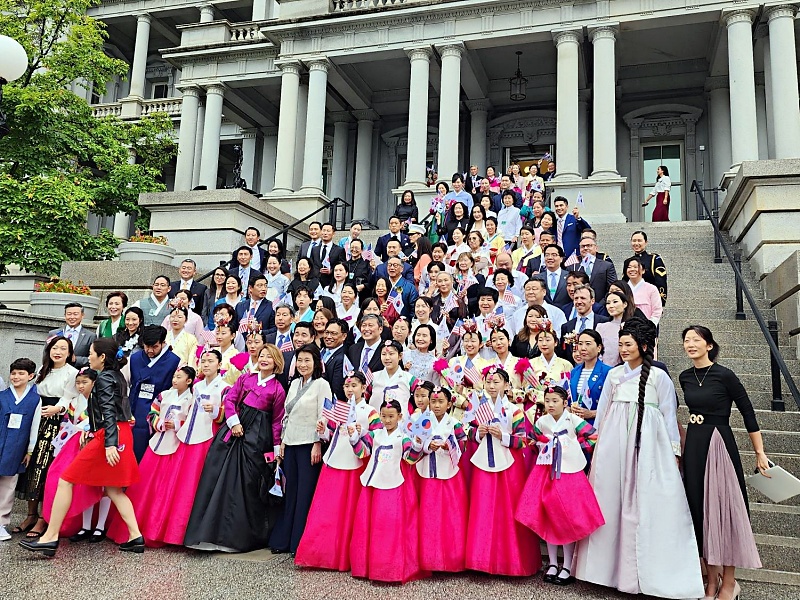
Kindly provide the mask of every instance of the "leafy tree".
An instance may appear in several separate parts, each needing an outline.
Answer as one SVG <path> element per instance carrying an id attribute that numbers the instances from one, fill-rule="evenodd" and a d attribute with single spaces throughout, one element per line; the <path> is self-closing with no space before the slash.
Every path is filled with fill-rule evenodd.
<path id="1" fill-rule="evenodd" d="M 163 167 L 175 153 L 171 121 L 166 114 L 149 115 L 136 122 L 124 122 L 115 117 L 94 118 L 90 104 L 70 91 L 69 84 L 104 87 L 113 77 L 127 74 L 127 64 L 107 55 L 102 48 L 107 36 L 104 25 L 85 14 L 96 0 L 0 0 L 0 31 L 22 43 L 29 57 L 29 69 L 20 79 L 4 87 L 3 108 L 7 116 L 10 132 L 0 143 L 0 276 L 6 272 L 6 265 L 13 263 L 30 272 L 57 274 L 64 260 L 100 260 L 112 257 L 118 241 L 107 229 L 93 237 L 86 227 L 88 212 L 108 216 L 121 212 L 139 216 L 138 194 L 165 190 L 160 180 Z M 138 158 L 133 165 L 130 160 L 132 152 Z"/>

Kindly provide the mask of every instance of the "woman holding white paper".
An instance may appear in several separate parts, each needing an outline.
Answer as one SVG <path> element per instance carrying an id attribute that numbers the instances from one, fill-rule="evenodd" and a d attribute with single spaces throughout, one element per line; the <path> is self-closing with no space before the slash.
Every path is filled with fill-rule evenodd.
<path id="1" fill-rule="evenodd" d="M 760 568 L 761 564 L 750 525 L 743 469 L 734 436 L 729 424 L 731 409 L 734 403 L 741 414 L 755 452 L 757 469 L 764 475 L 769 466 L 754 409 L 741 382 L 732 371 L 714 362 L 719 352 L 719 346 L 708 328 L 696 324 L 685 329 L 682 335 L 684 349 L 694 366 L 682 372 L 679 379 L 690 414 L 684 453 L 684 482 L 700 554 L 707 567 L 705 598 L 736 599 L 741 590 L 735 579 L 735 568 Z"/>

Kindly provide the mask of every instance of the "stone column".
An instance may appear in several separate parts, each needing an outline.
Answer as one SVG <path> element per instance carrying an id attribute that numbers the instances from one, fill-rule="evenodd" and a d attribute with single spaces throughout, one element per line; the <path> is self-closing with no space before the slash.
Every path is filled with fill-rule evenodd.
<path id="1" fill-rule="evenodd" d="M 324 141 L 325 115 L 327 88 L 327 74 L 329 66 L 328 58 L 318 57 L 308 61 L 307 65 L 309 70 L 309 83 L 305 143 L 304 148 L 302 190 L 311 192 L 322 193 L 322 165 Z"/>
<path id="2" fill-rule="evenodd" d="M 428 45 L 423 47 L 406 49 L 406 53 L 409 57 L 411 66 L 409 101 L 409 115 L 407 135 L 407 148 L 406 171 L 404 187 L 417 186 L 423 186 L 425 182 L 427 147 L 429 70 L 432 51 Z"/>
<path id="3" fill-rule="evenodd" d="M 779 125 L 775 127 L 775 159 L 800 157 L 800 109 L 798 93 L 798 80 L 794 25 L 795 8 L 789 4 L 765 8 L 768 16 L 772 97 L 773 120 Z"/>
<path id="4" fill-rule="evenodd" d="M 260 187 L 259 190 L 262 194 L 266 194 L 272 191 L 274 185 L 277 149 L 277 141 L 278 127 L 270 127 L 262 129 L 263 139 L 261 158 L 261 174 L 259 183 Z"/>
<path id="5" fill-rule="evenodd" d="M 129 97 L 144 98 L 145 76 L 146 64 L 149 44 L 151 17 L 149 14 L 142 14 L 137 17 L 137 25 L 133 61 L 132 65 Z"/>
<path id="6" fill-rule="evenodd" d="M 267 19 L 269 10 L 268 0 L 253 0 L 252 15 L 252 21 L 258 21 Z"/>
<path id="7" fill-rule="evenodd" d="M 351 120 L 349 113 L 345 112 L 339 112 L 332 115 L 334 126 L 333 151 L 330 184 L 330 192 L 331 198 L 345 198 L 346 194 L 348 144 L 350 122 Z"/>
<path id="8" fill-rule="evenodd" d="M 460 171 L 458 161 L 459 137 L 460 85 L 460 66 L 464 45 L 460 41 L 438 47 L 442 59 L 441 76 L 441 85 L 439 115 L 439 138 L 437 171 L 441 179 L 449 182 L 453 174 Z"/>
<path id="9" fill-rule="evenodd" d="M 257 190 L 258 186 L 257 175 L 258 175 L 257 166 L 259 164 L 258 147 L 258 129 L 244 129 L 242 139 L 242 162 L 241 177 L 245 180 L 247 189 Z"/>
<path id="10" fill-rule="evenodd" d="M 297 106 L 298 102 L 301 66 L 299 61 L 292 60 L 277 64 L 282 71 L 280 107 L 277 142 L 277 147 L 273 193 L 287 194 L 292 191 L 293 181 L 296 131 L 297 127 Z"/>
<path id="11" fill-rule="evenodd" d="M 192 173 L 192 188 L 198 186 L 200 177 L 202 151 L 203 145 L 203 139 L 205 124 L 205 104 L 202 98 L 198 110 L 197 123 L 198 121 L 194 157 L 194 165 Z"/>
<path id="12" fill-rule="evenodd" d="M 775 137 L 775 127 L 772 97 L 773 90 L 770 64 L 771 62 L 770 47 L 767 40 L 763 45 L 764 78 L 765 82 L 765 94 L 767 129 L 768 155 L 770 159 L 775 158 L 775 147 L 774 143 Z"/>
<path id="13" fill-rule="evenodd" d="M 711 120 L 710 133 L 711 160 L 709 165 L 712 171 L 708 184 L 715 186 L 719 184 L 723 175 L 730 167 L 732 162 L 731 147 L 731 114 L 729 97 L 728 76 L 720 76 L 707 79 L 706 88 L 708 92 L 710 116 Z"/>
<path id="14" fill-rule="evenodd" d="M 732 169 L 737 169 L 743 160 L 758 160 L 758 145 L 753 52 L 752 45 L 752 20 L 754 13 L 751 9 L 733 10 L 725 16 L 728 38 L 728 55 L 730 90 L 731 133 L 732 145 Z"/>
<path id="15" fill-rule="evenodd" d="M 615 46 L 617 27 L 610 25 L 595 28 L 589 32 L 593 46 L 593 167 L 591 178 L 618 177 L 616 161 L 616 89 Z"/>
<path id="16" fill-rule="evenodd" d="M 490 102 L 487 98 L 467 101 L 466 104 L 470 112 L 471 121 L 470 132 L 470 146 L 469 163 L 478 167 L 479 173 L 484 174 L 487 164 L 487 129 L 488 113 Z"/>
<path id="17" fill-rule="evenodd" d="M 578 67 L 579 48 L 582 38 L 582 32 L 577 30 L 554 31 L 553 36 L 557 49 L 557 122 L 555 158 L 557 165 L 557 179 L 580 179 L 578 148 L 579 144 L 578 123 L 579 114 L 578 107 Z"/>
<path id="18" fill-rule="evenodd" d="M 580 177 L 584 179 L 589 176 L 589 118 L 590 102 L 592 94 L 590 90 L 586 89 L 581 89 L 578 94 L 578 112 L 579 116 L 578 125 L 578 161 Z"/>
<path id="19" fill-rule="evenodd" d="M 205 185 L 210 190 L 216 189 L 218 170 L 221 124 L 225 86 L 219 83 L 210 85 L 206 90 L 206 105 L 200 178 L 199 185 Z"/>
<path id="20" fill-rule="evenodd" d="M 358 120 L 355 180 L 353 205 L 353 219 L 364 219 L 368 217 L 370 201 L 370 187 L 372 178 L 377 176 L 372 168 L 373 125 L 378 116 L 372 109 L 353 111 L 353 116 Z"/>
<path id="21" fill-rule="evenodd" d="M 132 224 L 132 215 L 123 212 L 119 212 L 114 216 L 113 233 L 115 237 L 125 240 L 128 240 L 131 234 Z M 129 150 L 128 165 L 136 165 L 136 154 L 134 150 Z"/>
<path id="22" fill-rule="evenodd" d="M 176 163 L 175 184 L 174 191 L 189 191 L 192 187 L 192 177 L 194 168 L 198 121 L 198 111 L 200 103 L 200 90 L 197 86 L 191 85 L 181 88 L 182 94 L 181 117 L 179 133 L 178 152 Z"/>
<path id="23" fill-rule="evenodd" d="M 294 164 L 293 183 L 292 189 L 298 190 L 302 187 L 302 183 L 305 149 L 307 111 L 308 103 L 308 73 L 301 74 L 297 106 L 297 121 L 295 139 Z"/>
<path id="24" fill-rule="evenodd" d="M 755 75 L 756 89 L 755 87 L 756 99 L 757 121 L 758 151 L 760 160 L 765 160 L 769 158 L 767 117 L 765 79 L 764 73 L 758 71 Z"/>
<path id="25" fill-rule="evenodd" d="M 215 19 L 215 12 L 213 4 L 203 4 L 200 8 L 200 23 L 204 23 L 213 22 Z"/>

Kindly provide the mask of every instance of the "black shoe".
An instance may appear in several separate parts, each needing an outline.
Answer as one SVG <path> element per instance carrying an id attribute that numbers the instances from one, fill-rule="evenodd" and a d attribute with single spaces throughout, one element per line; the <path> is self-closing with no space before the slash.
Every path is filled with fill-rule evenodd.
<path id="1" fill-rule="evenodd" d="M 549 583 L 553 583 L 558 573 L 558 565 L 547 565 L 543 573 L 543 581 Z M 552 574 L 548 574 L 548 571 L 552 568 L 556 569 L 556 573 Z"/>
<path id="2" fill-rule="evenodd" d="M 123 543 L 119 545 L 119 549 L 124 552 L 143 553 L 145 548 L 145 542 L 143 536 L 140 536 L 127 542 Z"/>
<path id="3" fill-rule="evenodd" d="M 92 534 L 92 530 L 82 529 L 77 533 L 69 537 L 69 541 L 75 543 L 84 541 L 90 538 Z"/>
<path id="4" fill-rule="evenodd" d="M 102 541 L 106 539 L 106 531 L 99 529 L 94 529 L 91 535 L 88 539 L 89 543 L 97 543 Z"/>
<path id="5" fill-rule="evenodd" d="M 59 545 L 59 539 L 51 542 L 42 542 L 37 540 L 33 541 L 24 539 L 19 541 L 19 545 L 25 549 L 34 552 L 40 552 L 46 556 L 51 557 L 55 556 L 56 551 Z"/>
<path id="6" fill-rule="evenodd" d="M 571 575 L 570 570 L 562 567 L 557 576 L 554 577 L 552 583 L 562 586 L 570 585 L 576 581 L 575 577 Z M 559 576 L 564 572 L 568 573 L 568 577 L 564 578 Z"/>

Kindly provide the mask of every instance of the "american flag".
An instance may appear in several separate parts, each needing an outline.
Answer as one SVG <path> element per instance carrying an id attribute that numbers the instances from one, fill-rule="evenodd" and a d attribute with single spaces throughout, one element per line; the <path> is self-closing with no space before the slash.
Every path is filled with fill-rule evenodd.
<path id="1" fill-rule="evenodd" d="M 569 267 L 577 265 L 580 263 L 580 259 L 578 257 L 576 252 L 572 252 L 574 253 L 568 258 L 566 260 L 564 263 L 564 267 Z"/>
<path id="2" fill-rule="evenodd" d="M 452 330 L 451 335 L 460 336 L 462 336 L 464 332 L 463 327 L 463 319 L 458 319 L 454 325 L 453 329 Z"/>
<path id="3" fill-rule="evenodd" d="M 371 242 L 362 252 L 362 258 L 368 262 L 372 261 L 374 257 L 374 253 Z"/>
<path id="4" fill-rule="evenodd" d="M 481 376 L 478 370 L 472 360 L 468 356 L 465 361 L 464 368 L 464 377 L 470 381 L 474 387 L 481 380 Z"/>
<path id="5" fill-rule="evenodd" d="M 369 386 L 372 384 L 373 378 L 373 374 L 370 368 L 368 366 L 366 370 L 364 373 L 366 381 L 366 385 Z"/>
<path id="6" fill-rule="evenodd" d="M 502 299 L 505 303 L 510 304 L 515 304 L 516 300 L 515 296 L 511 290 L 507 288 L 504 293 Z"/>
<path id="7" fill-rule="evenodd" d="M 255 319 L 255 309 L 251 307 L 248 311 L 246 315 L 241 321 L 238 331 L 241 333 L 247 332 L 250 329 L 251 325 L 250 326 L 251 321 Z"/>
<path id="8" fill-rule="evenodd" d="M 449 456 L 453 467 L 457 467 L 462 453 L 459 445 L 456 439 L 454 434 L 450 434 L 447 439 L 447 443 Z"/>
<path id="9" fill-rule="evenodd" d="M 404 303 L 402 299 L 402 292 L 397 289 L 398 288 L 393 288 L 389 294 L 387 299 L 389 303 L 393 306 L 399 316 L 402 312 L 404 307 Z"/>
<path id="10" fill-rule="evenodd" d="M 201 337 L 200 341 L 206 345 L 211 346 L 218 346 L 217 342 L 215 332 L 204 329 L 201 333 L 200 337 Z"/>
<path id="11" fill-rule="evenodd" d="M 279 349 L 282 353 L 285 352 L 289 352 L 293 350 L 294 349 L 292 341 L 290 336 L 287 336 L 282 344 L 279 348 Z"/>
<path id="12" fill-rule="evenodd" d="M 343 377 L 347 377 L 348 373 L 354 372 L 354 368 L 351 362 L 347 356 L 344 356 L 343 361 Z"/>
<path id="13" fill-rule="evenodd" d="M 273 309 L 274 309 L 281 304 L 290 302 L 289 294 L 288 292 L 276 297 L 276 298 L 272 303 Z"/>
<path id="14" fill-rule="evenodd" d="M 494 409 L 490 401 L 485 395 L 481 395 L 477 406 L 474 413 L 475 419 L 479 425 L 489 423 L 495 419 L 495 414 Z"/>
<path id="15" fill-rule="evenodd" d="M 347 423 L 350 415 L 350 404 L 345 401 L 341 401 L 334 399 L 325 398 L 322 410 L 322 417 L 327 420 L 339 424 Z"/>

